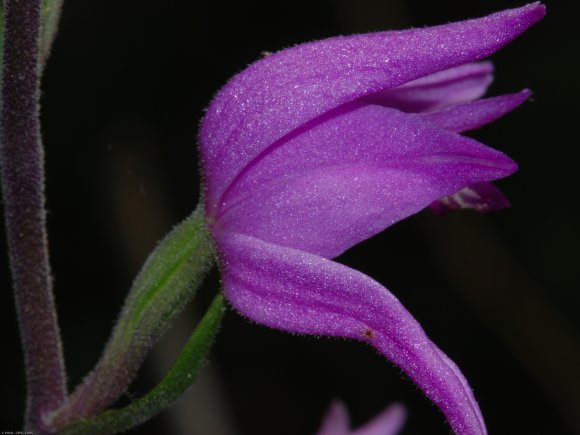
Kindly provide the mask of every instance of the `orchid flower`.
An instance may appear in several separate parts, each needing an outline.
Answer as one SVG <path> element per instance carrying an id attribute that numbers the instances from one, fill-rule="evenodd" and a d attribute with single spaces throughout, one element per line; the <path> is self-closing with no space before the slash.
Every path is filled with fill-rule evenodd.
<path id="1" fill-rule="evenodd" d="M 296 46 L 265 57 L 233 77 L 213 100 L 201 124 L 200 147 L 205 188 L 205 216 L 218 253 L 225 296 L 239 312 L 256 322 L 289 332 L 350 338 L 367 342 L 407 374 L 442 411 L 457 434 L 483 434 L 487 431 L 478 405 L 462 372 L 426 335 L 421 326 L 390 291 L 366 275 L 330 260 L 349 248 L 426 207 L 486 209 L 504 205 L 506 200 L 489 182 L 512 174 L 518 167 L 509 157 L 459 133 L 487 124 L 519 106 L 531 93 L 527 91 L 480 100 L 491 80 L 492 64 L 480 61 L 507 44 L 544 16 L 546 8 L 538 2 L 478 19 L 425 28 L 332 38 Z"/>
<path id="2" fill-rule="evenodd" d="M 339 401 L 335 401 L 331 405 L 324 418 L 322 425 L 317 434 L 318 435 L 396 435 L 401 431 L 406 419 L 406 411 L 405 407 L 399 404 L 393 404 L 388 407 L 372 420 L 364 425 L 355 430 L 350 429 L 349 417 L 345 405 Z"/>

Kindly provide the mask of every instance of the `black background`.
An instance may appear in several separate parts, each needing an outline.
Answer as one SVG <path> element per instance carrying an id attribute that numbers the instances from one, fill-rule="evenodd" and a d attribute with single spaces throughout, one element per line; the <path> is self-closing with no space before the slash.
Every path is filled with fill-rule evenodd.
<path id="1" fill-rule="evenodd" d="M 211 97 L 226 80 L 262 54 L 301 42 L 342 34 L 437 24 L 479 16 L 523 3 L 512 1 L 391 0 L 294 2 L 237 2 L 124 0 L 66 1 L 60 31 L 43 79 L 42 116 L 46 152 L 49 237 L 58 306 L 71 388 L 93 367 L 132 279 L 157 240 L 195 207 L 198 199 L 197 125 Z M 548 17 L 494 57 L 497 77 L 490 94 L 516 91 L 529 86 L 534 92 L 533 101 L 473 136 L 509 154 L 521 165 L 519 173 L 499 183 L 514 207 L 485 217 L 462 211 L 443 217 L 422 213 L 353 248 L 338 260 L 370 275 L 394 292 L 423 325 L 430 336 L 457 362 L 472 385 L 492 434 L 580 434 L 580 385 L 579 262 L 578 149 L 578 1 L 553 0 L 548 3 Z M 252 324 L 229 310 L 209 365 L 192 392 L 175 407 L 132 432 L 146 434 L 314 434 L 330 400 L 340 397 L 347 403 L 355 426 L 364 423 L 393 400 L 405 403 L 410 413 L 404 434 L 444 434 L 450 432 L 441 413 L 396 369 L 366 346 L 341 340 L 293 336 Z M 0 270 L 2 351 L 0 431 L 20 428 L 24 404 L 23 375 L 7 262 L 3 252 Z M 219 284 L 216 272 L 144 367 L 124 401 L 143 394 L 157 381 Z"/>

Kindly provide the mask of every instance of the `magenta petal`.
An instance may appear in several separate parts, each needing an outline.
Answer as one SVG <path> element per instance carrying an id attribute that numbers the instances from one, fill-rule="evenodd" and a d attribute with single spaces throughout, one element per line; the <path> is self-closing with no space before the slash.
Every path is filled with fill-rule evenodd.
<path id="1" fill-rule="evenodd" d="M 504 11 L 482 18 L 427 28 L 341 37 L 300 45 L 266 57 L 235 76 L 216 96 L 202 122 L 200 133 L 200 147 L 207 186 L 206 199 L 210 216 L 216 212 L 221 195 L 239 172 L 268 147 L 303 124 L 338 106 L 383 89 L 392 88 L 432 73 L 485 58 L 508 43 L 545 15 L 545 7 L 537 2 L 523 7 Z"/>
<path id="2" fill-rule="evenodd" d="M 375 94 L 364 97 L 364 101 L 396 108 L 406 112 L 415 112 L 430 111 L 443 108 L 452 105 L 471 101 L 483 96 L 493 80 L 493 65 L 489 62 L 467 64 L 441 71 L 404 84 L 398 87 L 381 91 Z"/>
<path id="3" fill-rule="evenodd" d="M 302 251 L 278 246 L 248 236 L 231 234 L 221 234 L 217 242 L 221 258 L 223 285 L 228 299 L 242 314 L 259 323 L 290 332 L 345 337 L 368 342 L 406 373 L 444 413 L 456 434 L 485 434 L 486 430 L 479 408 L 467 383 L 457 367 L 448 360 L 428 338 L 417 321 L 386 288 L 363 274 L 342 265 Z"/>
<path id="4" fill-rule="evenodd" d="M 466 187 L 452 195 L 446 196 L 432 203 L 430 207 L 435 213 L 442 213 L 453 210 L 462 209 L 471 209 L 480 213 L 484 213 L 510 207 L 510 202 L 500 190 L 491 183 L 479 183 Z"/>
<path id="5" fill-rule="evenodd" d="M 254 236 L 270 242 L 304 250 L 329 258 L 335 257 L 353 245 L 374 235 L 396 222 L 418 212 L 439 198 L 450 195 L 467 186 L 507 176 L 517 169 L 515 163 L 503 154 L 466 137 L 438 128 L 415 115 L 380 106 L 360 106 L 330 119 L 277 147 L 250 166 L 232 187 L 222 204 L 222 213 L 217 220 L 220 229 Z"/>
<path id="6" fill-rule="evenodd" d="M 433 123 L 444 129 L 456 132 L 462 132 L 475 129 L 492 122 L 510 112 L 519 106 L 531 96 L 531 91 L 526 89 L 518 93 L 511 94 L 479 100 L 446 108 L 438 111 L 427 113 L 421 113 L 420 116 L 425 120 Z"/>

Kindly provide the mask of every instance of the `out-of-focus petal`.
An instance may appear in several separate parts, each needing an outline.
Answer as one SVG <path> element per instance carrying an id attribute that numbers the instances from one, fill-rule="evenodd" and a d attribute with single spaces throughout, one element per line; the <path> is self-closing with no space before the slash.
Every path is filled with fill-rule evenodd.
<path id="1" fill-rule="evenodd" d="M 456 434 L 485 434 L 486 430 L 479 408 L 466 381 L 455 365 L 450 365 L 437 348 L 428 338 L 416 320 L 388 290 L 364 274 L 339 264 L 302 251 L 278 246 L 245 235 L 222 233 L 217 241 L 221 256 L 222 274 L 225 293 L 236 309 L 254 321 L 274 328 L 292 332 L 350 338 L 368 342 L 406 373 L 425 394 L 443 411 Z"/>
<path id="2" fill-rule="evenodd" d="M 398 87 L 381 91 L 377 93 L 364 97 L 364 101 L 396 108 L 408 112 L 415 112 L 430 111 L 443 108 L 452 105 L 471 101 L 483 96 L 493 80 L 493 66 L 491 62 L 480 62 L 467 64 L 441 71 L 404 84 Z"/>
<path id="3" fill-rule="evenodd" d="M 406 409 L 403 405 L 396 403 L 391 405 L 365 425 L 353 431 L 350 430 L 350 423 L 347 409 L 343 402 L 339 401 L 334 401 L 329 408 L 325 416 L 317 435 L 397 435 L 404 425 L 406 418 Z"/>
<path id="4" fill-rule="evenodd" d="M 492 122 L 510 112 L 519 106 L 531 96 L 531 91 L 526 89 L 517 93 L 499 96 L 457 105 L 433 112 L 418 114 L 425 120 L 436 124 L 440 127 L 455 132 L 462 132 L 475 129 Z"/>
<path id="5" fill-rule="evenodd" d="M 462 209 L 471 209 L 480 213 L 484 213 L 510 207 L 510 202 L 500 190 L 491 183 L 479 183 L 466 187 L 451 195 L 442 198 L 432 203 L 430 207 L 435 213 L 442 213 L 453 210 Z"/>
<path id="6" fill-rule="evenodd" d="M 347 410 L 343 402 L 339 401 L 334 401 L 325 415 L 321 426 L 316 435 L 350 435 L 350 424 Z"/>
<path id="7" fill-rule="evenodd" d="M 352 432 L 352 435 L 396 435 L 403 429 L 407 416 L 406 408 L 401 404 L 394 403 L 368 423 Z"/>
<path id="8" fill-rule="evenodd" d="M 273 243 L 304 250 L 329 258 L 336 256 L 355 244 L 381 231 L 392 224 L 421 210 L 439 198 L 452 194 L 466 186 L 507 176 L 517 169 L 515 163 L 505 155 L 468 138 L 440 129 L 416 116 L 381 106 L 359 105 L 356 109 L 338 115 L 292 139 L 255 161 L 233 185 L 225 199 L 218 220 L 220 229 L 251 235 Z"/>
<path id="9" fill-rule="evenodd" d="M 209 216 L 217 212 L 220 196 L 238 173 L 267 148 L 300 126 L 338 106 L 382 89 L 395 87 L 432 73 L 485 58 L 511 41 L 544 16 L 546 8 L 537 2 L 523 7 L 502 11 L 483 18 L 432 27 L 334 38 L 301 45 L 270 55 L 252 65 L 234 77 L 216 96 L 203 119 L 200 131 L 200 148 L 206 182 L 206 202 Z"/>

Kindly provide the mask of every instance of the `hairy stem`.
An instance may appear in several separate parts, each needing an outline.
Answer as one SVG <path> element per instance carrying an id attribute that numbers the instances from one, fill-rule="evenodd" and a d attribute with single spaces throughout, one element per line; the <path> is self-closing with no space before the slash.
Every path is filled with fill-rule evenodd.
<path id="1" fill-rule="evenodd" d="M 48 432 L 44 422 L 44 417 L 63 403 L 66 393 L 63 358 L 50 275 L 45 221 L 43 153 L 41 144 L 39 124 L 39 68 L 40 0 L 4 0 L 4 50 L 1 92 L 0 127 L 0 165 L 7 238 L 16 305 L 23 346 L 26 367 L 27 393 L 26 428 L 43 434 Z"/>
<path id="2" fill-rule="evenodd" d="M 215 260 L 214 250 L 205 220 L 202 206 L 200 206 L 184 221 L 178 225 L 164 238 L 150 255 L 134 282 L 116 325 L 100 359 L 95 368 L 71 394 L 64 405 L 51 418 L 51 427 L 60 430 L 78 420 L 96 416 L 119 398 L 133 380 L 147 353 L 169 326 L 171 322 L 193 297 Z"/>
<path id="3" fill-rule="evenodd" d="M 171 406 L 192 384 L 197 377 L 209 352 L 219 328 L 223 314 L 225 301 L 220 293 L 214 300 L 187 343 L 184 349 L 169 372 L 157 386 L 144 396 L 134 401 L 129 405 L 123 408 L 106 411 L 94 418 L 80 420 L 63 430 L 63 435 L 100 435 L 113 434 L 127 430 L 144 422 Z"/>

